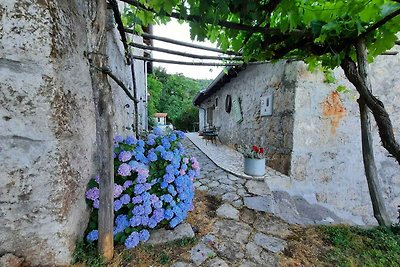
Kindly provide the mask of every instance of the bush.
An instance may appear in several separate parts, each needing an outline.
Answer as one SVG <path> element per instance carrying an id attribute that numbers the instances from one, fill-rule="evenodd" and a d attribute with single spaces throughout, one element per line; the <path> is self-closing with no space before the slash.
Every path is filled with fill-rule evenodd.
<path id="1" fill-rule="evenodd" d="M 120 136 L 115 137 L 114 144 L 114 167 L 115 173 L 114 196 L 114 240 L 118 243 L 123 243 L 126 248 L 132 248 L 138 245 L 140 241 L 144 242 L 149 239 L 151 229 L 165 227 L 175 227 L 186 219 L 188 211 L 193 209 L 194 188 L 193 179 L 199 175 L 199 164 L 194 157 L 189 158 L 184 153 L 184 148 L 180 142 L 184 137 L 183 132 L 177 131 L 164 135 L 160 129 L 156 128 L 153 133 L 148 135 L 147 140 L 137 140 L 132 136 L 125 139 Z M 98 185 L 100 177 L 97 177 L 89 182 L 89 188 L 86 193 L 88 204 L 93 208 L 86 234 L 86 241 L 93 242 L 98 239 L 97 213 L 99 206 L 99 192 Z"/>

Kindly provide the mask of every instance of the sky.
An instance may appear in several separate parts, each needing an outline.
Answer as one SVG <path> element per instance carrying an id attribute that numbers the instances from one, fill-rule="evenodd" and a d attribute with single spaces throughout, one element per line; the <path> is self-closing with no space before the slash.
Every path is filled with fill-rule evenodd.
<path id="1" fill-rule="evenodd" d="M 190 28 L 187 23 L 181 24 L 175 20 L 171 20 L 167 25 L 154 25 L 153 34 L 159 36 L 186 42 L 195 43 L 203 46 L 212 47 L 217 47 L 209 41 L 203 42 L 192 41 L 190 38 Z M 182 73 L 184 76 L 196 79 L 214 79 L 222 71 L 222 67 L 199 66 L 177 65 L 173 64 L 157 63 L 155 61 L 154 66 L 164 67 L 169 74 Z M 154 41 L 154 46 L 172 50 L 202 55 L 217 55 L 219 54 L 209 51 L 196 49 L 172 44 L 155 40 Z M 164 53 L 153 51 L 153 58 L 160 59 L 165 59 L 179 61 L 199 61 L 199 59 L 195 59 Z M 202 60 L 206 62 L 210 60 Z"/>

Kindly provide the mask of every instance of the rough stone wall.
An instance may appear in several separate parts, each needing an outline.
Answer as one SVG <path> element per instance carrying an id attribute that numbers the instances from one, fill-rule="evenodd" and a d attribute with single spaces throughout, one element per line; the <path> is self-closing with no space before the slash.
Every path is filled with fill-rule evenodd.
<path id="1" fill-rule="evenodd" d="M 105 34 L 108 40 L 109 64 L 117 76 L 127 83 L 131 81 L 130 66 L 126 65 L 118 53 L 122 53 L 117 41 L 121 39 L 116 35 L 114 28 L 105 33 L 99 29 L 92 29 L 92 23 L 100 13 L 96 1 L 29 0 L 2 0 L 0 6 L 0 204 L 0 255 L 10 252 L 23 257 L 32 265 L 43 264 L 47 265 L 68 264 L 77 238 L 81 237 L 86 226 L 88 213 L 84 199 L 84 193 L 88 180 L 96 174 L 96 126 L 94 97 L 92 88 L 89 62 L 84 52 L 91 51 L 97 45 L 93 43 L 93 35 Z M 127 101 L 123 91 L 111 83 L 114 97 L 115 130 L 129 132 L 125 127 L 127 120 L 133 121 L 131 111 L 123 106 Z"/>
<path id="2" fill-rule="evenodd" d="M 302 195 L 311 203 L 318 203 L 331 209 L 350 222 L 360 224 L 376 224 L 373 214 L 372 207 L 364 171 L 361 148 L 359 111 L 357 102 L 358 94 L 355 89 L 348 81 L 340 69 L 333 71 L 337 82 L 330 84 L 324 82 L 326 76 L 321 72 L 310 73 L 304 63 L 300 62 L 280 63 L 252 66 L 241 72 L 221 89 L 202 103 L 201 108 L 211 107 L 218 96 L 219 105 L 214 112 L 214 126 L 221 126 L 220 137 L 226 145 L 241 144 L 259 144 L 270 149 L 268 166 L 291 176 L 291 182 L 276 185 L 276 190 L 285 190 L 294 195 Z M 400 140 L 400 81 L 397 74 L 400 72 L 399 55 L 395 56 L 381 56 L 371 66 L 371 75 L 374 94 L 382 100 L 391 117 L 397 139 Z M 382 146 L 372 115 L 375 156 L 379 175 L 383 185 L 383 191 L 388 210 L 393 220 L 397 218 L 397 207 L 400 203 L 400 167 L 388 154 Z M 225 98 L 227 94 L 242 98 L 243 121 L 236 124 L 233 114 L 225 112 Z M 274 94 L 273 117 L 260 117 L 260 97 L 272 93 Z M 335 90 L 340 85 L 346 86 L 351 92 L 340 93 Z M 200 122 L 205 122 L 205 110 L 200 110 Z"/>
<path id="3" fill-rule="evenodd" d="M 360 224 L 376 224 L 374 217 L 363 167 L 361 145 L 359 111 L 357 102 L 358 94 L 355 89 L 346 79 L 341 69 L 335 70 L 335 76 L 338 82 L 333 84 L 323 83 L 324 75 L 320 73 L 311 73 L 307 71 L 305 65 L 301 63 L 298 74 L 298 85 L 296 89 L 296 109 L 294 127 L 294 144 L 292 158 L 291 176 L 293 176 L 292 193 L 305 195 L 309 201 L 316 201 L 332 208 L 343 217 Z M 374 94 L 382 100 L 391 117 L 397 139 L 399 140 L 400 120 L 400 81 L 397 74 L 400 72 L 399 56 L 381 56 L 371 66 L 371 74 Z M 396 208 L 400 203 L 400 166 L 392 159 L 388 157 L 388 153 L 382 147 L 372 115 L 375 156 L 380 178 L 384 186 L 383 191 L 389 211 L 394 221 L 396 217 Z M 337 93 L 336 89 L 338 85 L 343 85 L 350 89 L 350 93 Z"/>
<path id="4" fill-rule="evenodd" d="M 220 137 L 223 143 L 230 145 L 238 144 L 243 145 L 259 145 L 267 148 L 269 157 L 268 164 L 270 167 L 287 174 L 290 168 L 292 144 L 294 97 L 296 78 L 296 63 L 279 62 L 275 64 L 254 65 L 239 73 L 237 78 L 234 78 L 222 88 L 203 103 L 200 107 L 205 109 L 215 104 L 216 97 L 219 103 L 214 112 L 214 125 L 221 128 L 220 133 Z M 233 112 L 227 113 L 225 110 L 225 98 L 229 94 L 233 97 L 240 97 L 243 116 L 243 121 L 239 123 L 235 122 Z M 274 111 L 272 116 L 260 116 L 260 97 L 273 93 L 273 107 Z"/>

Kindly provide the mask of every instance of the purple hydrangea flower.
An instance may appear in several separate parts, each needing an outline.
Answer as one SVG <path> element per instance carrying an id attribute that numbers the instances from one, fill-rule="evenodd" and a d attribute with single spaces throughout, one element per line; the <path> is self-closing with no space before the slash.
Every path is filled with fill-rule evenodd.
<path id="1" fill-rule="evenodd" d="M 95 201 L 93 200 L 95 200 L 99 198 L 99 189 L 96 187 L 89 189 L 86 193 L 85 195 L 87 199 Z"/>
<path id="2" fill-rule="evenodd" d="M 142 202 L 143 202 L 143 200 L 142 196 L 138 195 L 140 196 L 136 196 L 132 197 L 132 203 L 134 204 L 138 204 Z"/>
<path id="3" fill-rule="evenodd" d="M 118 170 L 118 174 L 121 176 L 130 176 L 131 174 L 131 170 L 132 170 L 130 165 L 125 163 L 123 163 L 119 166 Z"/>
<path id="4" fill-rule="evenodd" d="M 99 199 L 95 199 L 93 202 L 93 207 L 97 209 L 99 208 Z"/>
<path id="5" fill-rule="evenodd" d="M 120 143 L 124 141 L 122 140 L 124 140 L 122 136 L 118 135 L 114 137 L 114 142 Z"/>
<path id="6" fill-rule="evenodd" d="M 163 204 L 163 202 L 161 201 L 157 201 L 153 204 L 154 208 L 158 209 L 162 208 Z"/>
<path id="7" fill-rule="evenodd" d="M 125 162 L 129 161 L 132 157 L 132 153 L 129 151 L 123 151 L 119 154 L 118 158 L 121 162 Z"/>
<path id="8" fill-rule="evenodd" d="M 114 184 L 114 198 L 118 198 L 122 193 L 124 189 L 124 187 L 120 185 L 116 184 Z"/>
<path id="9" fill-rule="evenodd" d="M 126 180 L 123 185 L 123 188 L 126 189 L 133 185 L 133 182 L 130 180 Z"/>
<path id="10" fill-rule="evenodd" d="M 131 198 L 128 194 L 124 194 L 120 199 L 123 205 L 127 205 L 129 202 L 130 204 Z"/>

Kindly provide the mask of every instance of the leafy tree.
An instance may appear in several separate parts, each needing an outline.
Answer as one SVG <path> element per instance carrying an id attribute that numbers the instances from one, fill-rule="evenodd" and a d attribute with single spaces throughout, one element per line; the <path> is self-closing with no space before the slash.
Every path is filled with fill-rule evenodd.
<path id="1" fill-rule="evenodd" d="M 198 110 L 192 106 L 192 101 L 195 95 L 209 84 L 210 80 L 197 80 L 186 77 L 181 74 L 168 74 L 164 68 L 154 68 L 154 74 L 148 75 L 148 90 L 150 94 L 148 110 L 150 116 L 155 113 L 158 112 L 168 113 L 168 118 L 176 128 L 186 131 L 193 131 L 194 126 L 198 124 Z"/>
<path id="2" fill-rule="evenodd" d="M 383 205 L 375 167 L 368 169 L 374 164 L 368 124 L 368 109 L 371 111 L 377 124 L 383 147 L 400 163 L 400 145 L 395 139 L 391 121 L 382 102 L 372 94 L 367 71 L 367 61 L 372 62 L 375 57 L 394 46 L 400 27 L 400 0 L 251 0 L 247 1 L 231 0 L 159 0 L 155 1 L 135 0 L 122 0 L 133 5 L 137 13 L 136 19 L 145 24 L 168 20 L 171 17 L 190 21 L 192 39 L 202 40 L 207 38 L 226 50 L 233 50 L 242 53 L 246 61 L 288 59 L 304 60 L 312 69 L 320 65 L 325 69 L 332 69 L 339 66 L 343 69 L 347 77 L 360 94 L 359 104 L 361 115 L 364 164 L 374 209 L 375 216 L 380 224 L 389 224 Z"/>

